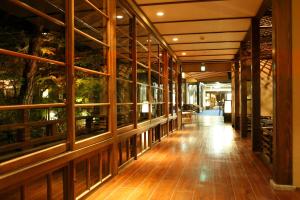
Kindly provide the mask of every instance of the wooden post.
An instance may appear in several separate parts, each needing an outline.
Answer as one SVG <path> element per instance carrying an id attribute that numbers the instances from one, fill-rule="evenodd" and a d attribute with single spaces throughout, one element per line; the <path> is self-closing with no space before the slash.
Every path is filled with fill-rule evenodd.
<path id="1" fill-rule="evenodd" d="M 292 4 L 291 0 L 272 0 L 273 24 L 273 52 L 274 96 L 274 110 L 273 108 L 274 117 L 273 124 L 274 122 L 273 145 L 273 179 L 277 184 L 288 185 L 292 184 L 292 147 L 293 149 L 292 140 L 292 109 L 293 111 L 292 104 L 292 39 L 291 35 L 292 31 L 292 22 L 291 15 L 292 11 L 291 4 Z"/>
<path id="2" fill-rule="evenodd" d="M 240 123 L 239 119 L 240 115 L 240 94 L 239 77 L 239 68 L 240 66 L 239 61 L 235 61 L 234 63 L 233 70 L 233 99 L 233 121 L 232 119 L 234 126 L 235 130 L 239 130 L 240 128 Z"/>
<path id="3" fill-rule="evenodd" d="M 240 134 L 242 138 L 248 137 L 247 136 L 248 129 L 247 116 L 247 70 L 249 63 L 248 64 L 249 61 L 246 43 L 242 41 L 241 46 L 241 66 L 239 71 L 240 75 L 239 77 L 240 93 Z"/>
<path id="4" fill-rule="evenodd" d="M 69 150 L 74 150 L 75 142 L 75 128 L 76 130 L 75 123 L 75 87 L 74 80 L 75 76 L 74 67 L 74 38 L 75 40 L 74 33 L 74 0 L 67 0 L 66 9 L 66 57 L 67 79 L 67 103 L 66 107 L 67 111 L 67 138 L 69 145 Z M 75 199 L 75 182 L 74 184 L 75 176 L 75 166 L 73 161 L 68 164 L 68 170 L 64 171 L 64 174 L 67 173 L 69 174 L 64 175 L 68 187 L 64 187 L 64 191 L 66 188 L 66 192 L 64 193 L 65 199 Z"/>
<path id="5" fill-rule="evenodd" d="M 108 30 L 107 34 L 109 46 L 108 63 L 110 77 L 109 78 L 109 87 L 110 119 L 110 130 L 113 135 L 112 158 L 110 164 L 111 162 L 112 175 L 116 175 L 118 172 L 118 164 L 117 160 L 118 150 L 117 131 L 116 133 L 117 127 L 117 116 L 116 101 L 117 103 L 116 95 L 117 91 L 116 90 L 116 0 L 110 0 L 106 3 L 108 3 L 108 10 L 109 20 L 107 24 L 108 24 Z"/>
<path id="6" fill-rule="evenodd" d="M 197 83 L 197 100 L 198 112 L 200 112 L 200 86 L 198 81 Z"/>
<path id="7" fill-rule="evenodd" d="M 133 66 L 132 72 L 133 90 L 133 109 L 134 113 L 133 116 L 133 120 L 134 128 L 137 128 L 137 106 L 137 44 L 136 39 L 137 41 L 136 23 L 136 17 L 133 17 L 130 21 L 131 34 L 132 38 L 132 56 L 131 54 L 132 62 L 132 68 Z"/>
<path id="8" fill-rule="evenodd" d="M 252 68 L 251 73 L 252 79 L 252 121 L 251 119 L 252 126 L 251 124 L 252 130 L 251 128 L 252 134 L 252 150 L 255 152 L 260 152 L 261 150 L 261 135 L 260 130 L 261 132 L 260 119 L 261 112 L 260 99 L 260 46 L 260 19 L 258 18 L 253 18 L 252 21 L 252 32 L 251 36 L 252 48 Z"/>

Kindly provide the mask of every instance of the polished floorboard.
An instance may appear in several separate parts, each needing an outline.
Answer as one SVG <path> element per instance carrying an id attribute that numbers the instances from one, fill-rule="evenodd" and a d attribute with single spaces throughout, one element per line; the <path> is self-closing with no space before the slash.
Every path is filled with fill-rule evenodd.
<path id="1" fill-rule="evenodd" d="M 185 125 L 183 129 L 172 134 L 165 138 L 158 144 L 149 151 L 122 169 L 119 174 L 100 187 L 86 198 L 90 200 L 221 200 L 225 199 L 246 200 L 250 200 L 254 199 L 261 200 L 300 200 L 300 196 L 299 192 L 273 191 L 269 185 L 270 171 L 251 150 L 251 146 L 250 139 L 240 139 L 239 135 L 232 129 L 231 124 L 224 124 L 221 117 L 215 116 L 199 116 L 193 124 Z"/>

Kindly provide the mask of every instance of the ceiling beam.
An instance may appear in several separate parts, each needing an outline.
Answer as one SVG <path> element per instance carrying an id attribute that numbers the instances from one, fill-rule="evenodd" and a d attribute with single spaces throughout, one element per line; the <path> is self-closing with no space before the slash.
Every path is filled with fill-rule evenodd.
<path id="1" fill-rule="evenodd" d="M 176 55 L 181 58 L 188 57 L 198 57 L 213 56 L 231 56 L 236 54 L 212 54 L 208 55 L 188 55 L 184 56 Z"/>
<path id="2" fill-rule="evenodd" d="M 206 67 L 206 71 L 200 73 L 206 73 L 223 72 L 227 72 L 231 70 L 231 65 L 233 65 L 229 62 L 222 62 L 224 63 L 216 62 L 213 63 L 209 62 L 204 62 Z M 200 72 L 200 67 L 202 64 L 202 62 L 187 62 L 182 64 L 182 71 L 185 72 Z"/>
<path id="3" fill-rule="evenodd" d="M 179 43 L 168 43 L 170 46 L 175 45 L 190 44 L 200 44 L 215 43 L 239 43 L 242 41 L 238 40 L 240 41 L 215 41 L 201 42 L 193 42 Z"/>
<path id="4" fill-rule="evenodd" d="M 162 24 L 173 23 L 177 23 L 194 22 L 210 21 L 214 21 L 231 20 L 240 20 L 249 19 L 249 21 L 252 17 L 247 16 L 245 17 L 237 17 L 221 18 L 212 18 L 202 19 L 198 19 L 182 20 L 166 21 L 161 21 L 153 22 L 153 24 Z"/>
<path id="5" fill-rule="evenodd" d="M 160 34 L 163 36 L 169 36 L 184 35 L 188 35 L 203 34 L 208 34 L 223 33 L 244 33 L 249 31 L 247 30 L 233 30 L 229 31 L 223 31 L 207 32 L 196 32 L 184 33 L 180 33 L 164 34 Z"/>
<path id="6" fill-rule="evenodd" d="M 206 51 L 221 50 L 238 50 L 241 48 L 217 48 L 215 49 L 201 49 L 191 50 L 192 49 L 183 50 L 185 49 L 181 50 L 174 50 L 175 54 L 177 52 L 188 51 L 186 52 L 199 51 Z"/>
<path id="7" fill-rule="evenodd" d="M 137 4 L 140 6 L 150 6 L 165 5 L 175 4 L 192 3 L 210 2 L 217 1 L 225 1 L 223 0 L 192 0 L 182 1 L 178 0 L 180 1 L 166 2 L 151 3 Z"/>

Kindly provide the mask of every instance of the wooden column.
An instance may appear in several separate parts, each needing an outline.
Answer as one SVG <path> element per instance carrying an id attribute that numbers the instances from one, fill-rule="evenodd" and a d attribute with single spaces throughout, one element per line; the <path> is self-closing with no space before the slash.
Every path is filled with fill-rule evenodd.
<path id="1" fill-rule="evenodd" d="M 278 184 L 288 185 L 292 184 L 292 121 L 292 39 L 291 35 L 292 31 L 291 8 L 292 0 L 272 0 L 273 22 L 273 52 L 274 96 L 274 115 L 273 152 L 273 180 Z"/>
<path id="2" fill-rule="evenodd" d="M 117 160 L 118 150 L 117 131 L 116 133 L 117 127 L 117 100 L 116 96 L 117 92 L 116 87 L 116 16 L 116 0 L 111 0 L 109 1 L 108 2 L 108 10 L 109 20 L 107 24 L 108 26 L 108 31 L 107 35 L 110 48 L 109 47 L 108 64 L 108 70 L 110 75 L 109 80 L 109 88 L 110 116 L 110 131 L 111 131 L 113 135 L 112 158 L 110 163 L 111 163 L 112 174 L 115 175 L 118 173 L 118 164 Z"/>
<path id="3" fill-rule="evenodd" d="M 247 47 L 245 42 L 242 42 L 241 45 L 241 66 L 239 70 L 239 76 L 240 96 L 240 134 L 242 138 L 247 137 L 248 128 L 247 117 L 247 76 L 248 60 L 249 60 L 248 56 Z"/>
<path id="4" fill-rule="evenodd" d="M 260 122 L 261 109 L 260 102 L 260 52 L 260 19 L 258 18 L 253 18 L 252 21 L 252 26 L 251 43 L 252 49 L 252 67 L 251 71 L 252 89 L 252 118 L 251 123 L 252 130 L 251 128 L 252 142 L 252 150 L 255 152 L 260 152 L 261 150 L 261 135 L 260 131 L 261 127 Z"/>
<path id="5" fill-rule="evenodd" d="M 197 105 L 200 111 L 200 86 L 198 81 L 197 83 Z"/>
<path id="6" fill-rule="evenodd" d="M 232 72 L 233 72 L 233 88 L 232 86 L 233 92 L 232 97 L 233 103 L 232 108 L 233 106 L 233 110 L 232 112 L 233 116 L 233 120 L 232 120 L 235 130 L 239 130 L 240 126 L 240 120 L 239 122 L 240 112 L 240 96 L 239 79 L 239 61 L 235 61 L 234 64 Z"/>

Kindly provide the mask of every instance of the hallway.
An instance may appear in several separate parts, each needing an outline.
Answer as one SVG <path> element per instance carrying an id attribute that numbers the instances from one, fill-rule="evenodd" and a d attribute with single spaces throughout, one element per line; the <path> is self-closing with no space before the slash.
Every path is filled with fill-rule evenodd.
<path id="1" fill-rule="evenodd" d="M 251 151 L 249 139 L 241 140 L 237 134 L 232 129 L 230 124 L 224 124 L 221 117 L 204 117 L 200 116 L 198 124 L 186 125 L 183 130 L 173 134 L 154 147 L 124 169 L 115 177 L 90 195 L 87 199 L 92 200 L 97 199 L 101 200 L 124 199 L 157 199 L 161 200 L 168 199 L 182 199 L 186 200 L 191 199 L 214 199 L 218 200 L 225 199 L 264 199 L 268 200 L 275 199 L 281 199 L 285 200 L 300 199 L 300 194 L 292 192 L 282 192 L 278 191 L 274 192 L 269 185 L 270 172 L 264 165 Z"/>

